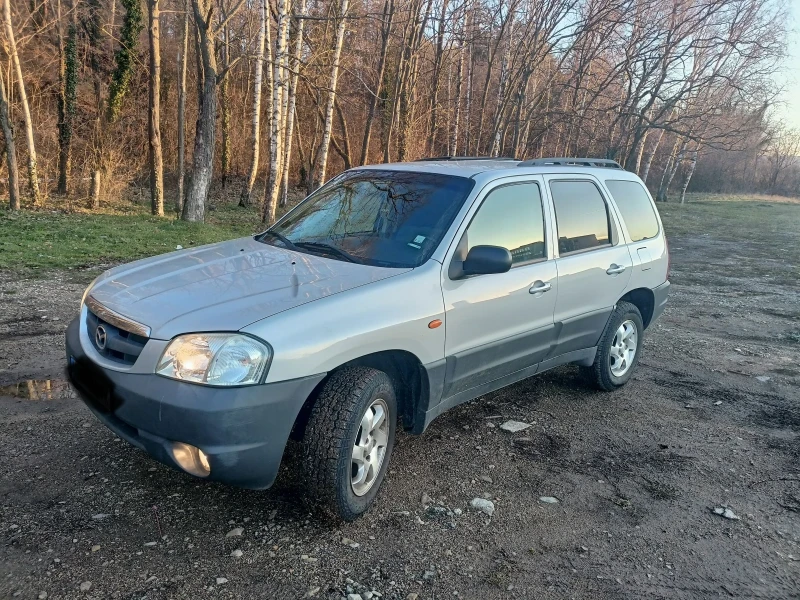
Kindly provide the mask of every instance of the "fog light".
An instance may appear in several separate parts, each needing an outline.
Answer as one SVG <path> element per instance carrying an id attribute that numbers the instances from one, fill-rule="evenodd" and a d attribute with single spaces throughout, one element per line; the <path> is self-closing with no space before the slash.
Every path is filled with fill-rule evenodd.
<path id="1" fill-rule="evenodd" d="M 173 442 L 172 447 L 172 454 L 174 459 L 182 469 L 191 474 L 201 477 L 207 477 L 210 473 L 210 467 L 207 455 L 197 448 L 191 445 L 180 442 Z"/>

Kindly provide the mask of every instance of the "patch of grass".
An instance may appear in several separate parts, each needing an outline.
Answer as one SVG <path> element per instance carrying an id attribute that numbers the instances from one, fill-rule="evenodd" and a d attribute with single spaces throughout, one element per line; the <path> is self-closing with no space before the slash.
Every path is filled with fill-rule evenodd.
<path id="1" fill-rule="evenodd" d="M 95 214 L 42 211 L 13 213 L 5 210 L 0 211 L 0 268 L 29 276 L 53 270 L 72 270 L 106 266 L 172 251 L 179 245 L 188 248 L 248 235 L 262 229 L 257 208 L 239 208 L 234 204 L 224 204 L 209 212 L 205 224 L 183 222 L 172 217 L 153 217 L 143 211 L 126 214 Z"/>
<path id="2" fill-rule="evenodd" d="M 737 200 L 709 200 L 706 195 L 682 205 L 675 203 L 659 203 L 658 207 L 668 237 L 676 236 L 709 234 L 715 238 L 728 241 L 748 240 L 753 241 L 762 241 L 776 251 L 790 244 L 796 244 L 800 239 L 800 203 L 771 203 Z"/>

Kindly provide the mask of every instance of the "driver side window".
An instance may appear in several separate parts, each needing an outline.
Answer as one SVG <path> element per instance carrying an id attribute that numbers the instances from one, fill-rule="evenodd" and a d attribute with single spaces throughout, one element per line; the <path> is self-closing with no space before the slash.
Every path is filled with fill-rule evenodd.
<path id="1" fill-rule="evenodd" d="M 508 249 L 512 256 L 512 266 L 543 260 L 547 257 L 542 200 L 538 183 L 528 183 L 510 184 L 492 190 L 484 200 L 465 233 L 466 244 L 463 239 L 461 246 L 464 250 L 464 256 L 473 246 L 484 245 L 500 246 Z"/>

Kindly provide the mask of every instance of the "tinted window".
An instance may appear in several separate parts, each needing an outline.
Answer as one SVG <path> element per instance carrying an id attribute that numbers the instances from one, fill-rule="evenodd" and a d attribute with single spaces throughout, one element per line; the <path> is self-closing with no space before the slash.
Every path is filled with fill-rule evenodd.
<path id="1" fill-rule="evenodd" d="M 551 181 L 550 185 L 557 220 L 559 253 L 567 253 L 589 249 L 610 243 L 609 221 L 606 205 L 597 187 L 590 181 Z"/>
<path id="2" fill-rule="evenodd" d="M 415 267 L 425 262 L 436 248 L 474 185 L 474 180 L 455 176 L 405 171 L 363 169 L 345 173 L 307 198 L 294 210 L 257 238 L 263 242 L 336 259 L 386 267 Z"/>
<path id="3" fill-rule="evenodd" d="M 644 187 L 640 183 L 633 181 L 609 180 L 605 182 L 624 220 L 631 237 L 631 241 L 638 241 L 656 236 L 658 232 L 658 223 L 650 200 Z"/>
<path id="4" fill-rule="evenodd" d="M 542 201 L 539 187 L 535 182 L 503 186 L 494 190 L 486 197 L 467 230 L 467 245 L 468 249 L 478 245 L 491 245 L 504 247 L 511 252 L 514 264 L 546 258 Z"/>

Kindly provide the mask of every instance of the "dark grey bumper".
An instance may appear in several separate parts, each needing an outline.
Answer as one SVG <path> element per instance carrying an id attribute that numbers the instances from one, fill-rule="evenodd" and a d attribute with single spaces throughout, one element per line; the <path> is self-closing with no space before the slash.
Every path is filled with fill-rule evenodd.
<path id="1" fill-rule="evenodd" d="M 666 305 L 671 283 L 667 280 L 666 282 L 652 290 L 654 295 L 654 308 L 650 323 L 651 325 L 662 314 L 666 306 Z"/>
<path id="2" fill-rule="evenodd" d="M 148 453 L 161 462 L 180 470 L 171 453 L 172 442 L 183 442 L 198 447 L 208 455 L 211 469 L 209 479 L 247 488 L 263 489 L 270 486 L 276 477 L 286 443 L 302 405 L 325 374 L 276 383 L 227 389 L 206 387 L 173 380 L 152 374 L 133 374 L 104 369 L 92 362 L 83 352 L 79 340 L 79 320 L 75 318 L 66 331 L 67 370 L 69 378 L 85 403 L 102 422 L 118 435 Z"/>

